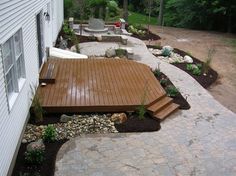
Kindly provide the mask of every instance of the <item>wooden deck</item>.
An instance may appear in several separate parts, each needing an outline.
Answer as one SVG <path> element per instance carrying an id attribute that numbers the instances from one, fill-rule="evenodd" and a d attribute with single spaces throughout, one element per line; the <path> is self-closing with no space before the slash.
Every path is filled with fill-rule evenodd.
<path id="1" fill-rule="evenodd" d="M 54 81 L 49 80 L 47 85 L 44 87 L 39 87 L 38 91 L 41 93 L 42 99 L 42 106 L 46 112 L 55 113 L 67 113 L 90 112 L 119 112 L 134 111 L 144 101 L 147 108 L 155 105 L 160 100 L 166 97 L 166 94 L 158 81 L 154 76 L 149 67 L 143 64 L 127 60 L 119 59 L 87 59 L 83 60 L 63 59 L 48 59 L 50 60 L 45 64 L 50 66 L 49 72 L 47 69 L 42 69 L 41 75 L 55 75 L 51 77 Z M 56 68 L 54 73 L 51 68 Z"/>

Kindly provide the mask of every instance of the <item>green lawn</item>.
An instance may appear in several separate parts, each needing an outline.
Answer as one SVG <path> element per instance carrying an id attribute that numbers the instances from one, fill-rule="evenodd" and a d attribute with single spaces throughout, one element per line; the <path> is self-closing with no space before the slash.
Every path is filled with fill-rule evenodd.
<path id="1" fill-rule="evenodd" d="M 133 12 L 129 12 L 128 23 L 131 24 L 148 24 L 148 16 L 143 15 L 143 14 Z M 157 17 L 155 18 L 156 17 L 151 17 L 150 24 L 153 25 L 157 25 Z"/>

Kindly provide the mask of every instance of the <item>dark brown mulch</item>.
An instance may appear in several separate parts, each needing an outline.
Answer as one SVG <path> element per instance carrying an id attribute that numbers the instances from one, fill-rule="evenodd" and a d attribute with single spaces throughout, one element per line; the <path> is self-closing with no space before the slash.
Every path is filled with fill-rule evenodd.
<path id="1" fill-rule="evenodd" d="M 181 94 L 182 93 L 178 93 L 175 97 L 171 97 L 173 100 L 173 102 L 179 105 L 180 105 L 179 109 L 186 110 L 190 109 L 190 106 L 188 102 L 187 101 L 187 97 L 184 98 Z M 166 84 L 165 85 L 161 84 L 161 85 L 165 90 L 166 88 L 166 87 L 170 85 L 174 86 L 174 85 L 165 74 L 161 73 L 160 76 L 156 77 L 158 76 L 155 77 L 160 81 L 161 79 L 165 79 L 168 80 Z"/>
<path id="2" fill-rule="evenodd" d="M 142 35 L 133 34 L 130 36 L 137 38 L 141 40 L 160 40 L 161 38 L 161 37 L 151 32 L 149 32 L 149 34 L 147 29 L 143 29 L 146 31 L 146 34 L 142 36 Z"/>
<path id="3" fill-rule="evenodd" d="M 148 114 L 145 114 L 145 118 L 141 120 L 142 119 L 139 119 L 137 114 L 132 114 L 134 115 L 129 116 L 126 122 L 125 122 L 121 124 L 115 124 L 115 128 L 120 132 L 146 132 L 157 131 L 161 129 L 160 122 L 158 119 L 151 118 Z"/>
<path id="4" fill-rule="evenodd" d="M 55 124 L 60 122 L 60 118 L 61 114 L 44 114 L 44 117 L 42 122 L 40 122 L 36 123 L 34 120 L 34 116 L 31 112 L 31 116 L 28 123 L 35 125 L 42 125 Z"/>
<path id="5" fill-rule="evenodd" d="M 45 159 L 42 165 L 38 166 L 33 166 L 26 163 L 24 157 L 24 152 L 25 154 L 27 144 L 21 144 L 18 154 L 15 166 L 14 167 L 13 173 L 12 176 L 19 176 L 25 174 L 25 176 L 34 176 L 38 172 L 40 176 L 52 176 L 54 175 L 55 167 L 55 162 L 57 153 L 62 145 L 68 140 L 60 140 L 62 141 L 57 141 L 53 143 L 45 143 Z M 28 174 L 28 175 L 26 174 L 27 172 Z"/>
<path id="6" fill-rule="evenodd" d="M 187 70 L 186 67 L 187 67 L 187 63 L 173 63 L 171 64 L 179 68 L 187 73 L 195 79 L 202 87 L 207 88 L 211 86 L 217 79 L 218 77 L 218 73 L 214 70 L 211 68 L 210 67 L 208 73 L 205 77 L 202 72 L 201 75 L 198 76 L 193 74 L 192 72 Z M 190 55 L 184 51 L 180 50 L 181 49 L 174 48 L 174 52 L 180 54 L 183 58 L 186 55 Z M 192 56 L 191 56 L 193 60 L 193 64 L 203 64 L 205 63 L 196 58 Z M 147 45 L 148 49 L 149 48 L 161 49 L 163 47 L 157 46 Z"/>

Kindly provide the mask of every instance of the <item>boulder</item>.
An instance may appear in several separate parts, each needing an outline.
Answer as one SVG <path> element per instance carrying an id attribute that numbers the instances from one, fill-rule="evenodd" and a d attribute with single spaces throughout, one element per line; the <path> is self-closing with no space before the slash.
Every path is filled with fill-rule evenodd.
<path id="1" fill-rule="evenodd" d="M 105 53 L 106 57 L 110 58 L 111 57 L 115 57 L 116 56 L 116 52 L 115 49 L 111 48 L 110 48 L 108 49 L 107 49 Z"/>
<path id="2" fill-rule="evenodd" d="M 102 41 L 102 35 L 96 35 L 96 40 L 100 42 Z"/>
<path id="3" fill-rule="evenodd" d="M 45 150 L 45 146 L 42 139 L 40 139 L 34 142 L 29 143 L 27 146 L 26 150 L 29 152 L 29 151 L 40 150 Z"/>
<path id="4" fill-rule="evenodd" d="M 73 116 L 69 116 L 65 114 L 62 114 L 60 118 L 60 122 L 65 123 L 66 123 L 73 120 L 75 117 Z"/>
<path id="5" fill-rule="evenodd" d="M 115 123 L 118 124 L 125 123 L 123 122 L 127 121 L 127 115 L 124 113 L 115 113 L 111 116 L 110 120 Z"/>
<path id="6" fill-rule="evenodd" d="M 189 56 L 187 55 L 185 56 L 184 57 L 184 61 L 187 63 L 193 63 L 193 59 Z"/>
<path id="7" fill-rule="evenodd" d="M 127 45 L 128 41 L 128 38 L 125 36 L 121 36 L 121 42 L 123 45 Z"/>

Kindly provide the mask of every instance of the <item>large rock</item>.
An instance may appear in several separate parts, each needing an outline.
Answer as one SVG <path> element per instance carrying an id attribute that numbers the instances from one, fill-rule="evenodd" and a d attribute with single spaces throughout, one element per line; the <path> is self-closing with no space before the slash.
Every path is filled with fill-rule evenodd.
<path id="1" fill-rule="evenodd" d="M 125 122 L 126 120 L 127 122 L 127 115 L 124 113 L 115 113 L 111 116 L 110 120 L 115 123 L 120 124 Z"/>
<path id="2" fill-rule="evenodd" d="M 97 41 L 100 42 L 102 41 L 102 35 L 98 34 L 100 35 L 97 35 L 95 36 Z"/>
<path id="3" fill-rule="evenodd" d="M 193 59 L 189 56 L 187 55 L 185 56 L 184 57 L 184 61 L 187 63 L 193 63 Z"/>
<path id="4" fill-rule="evenodd" d="M 26 150 L 29 152 L 29 151 L 40 150 L 45 150 L 45 146 L 42 139 L 40 139 L 34 142 L 29 143 L 27 146 Z"/>
<path id="5" fill-rule="evenodd" d="M 116 52 L 115 49 L 111 48 L 110 48 L 108 49 L 107 49 L 105 53 L 106 57 L 110 58 L 111 57 L 115 57 L 116 56 Z"/>
<path id="6" fill-rule="evenodd" d="M 69 116 L 65 114 L 62 114 L 60 118 L 60 122 L 65 123 L 66 123 L 73 120 L 74 118 L 75 120 L 75 116 Z"/>

